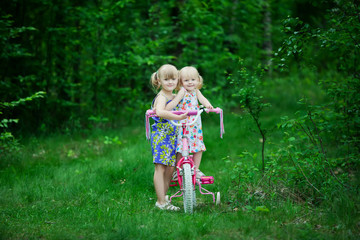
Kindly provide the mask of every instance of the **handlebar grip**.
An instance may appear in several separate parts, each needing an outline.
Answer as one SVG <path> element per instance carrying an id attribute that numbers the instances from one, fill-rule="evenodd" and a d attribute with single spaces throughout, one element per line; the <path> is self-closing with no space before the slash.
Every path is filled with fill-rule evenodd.
<path id="1" fill-rule="evenodd" d="M 156 114 L 157 113 L 153 110 L 150 109 L 146 111 L 146 115 L 148 115 L 148 116 Z"/>
<path id="2" fill-rule="evenodd" d="M 221 110 L 218 106 L 217 108 L 211 109 L 206 109 L 206 111 L 207 113 L 212 112 L 214 112 L 218 114 L 222 111 Z"/>

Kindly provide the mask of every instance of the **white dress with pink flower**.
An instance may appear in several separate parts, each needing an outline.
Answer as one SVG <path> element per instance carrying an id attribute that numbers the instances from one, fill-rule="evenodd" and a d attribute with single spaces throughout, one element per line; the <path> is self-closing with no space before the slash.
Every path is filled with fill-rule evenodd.
<path id="1" fill-rule="evenodd" d="M 187 126 L 185 135 L 187 136 L 189 144 L 189 152 L 194 153 L 206 150 L 203 140 L 203 133 L 202 128 L 201 117 L 200 116 L 196 122 L 193 125 Z M 184 96 L 177 106 L 177 109 L 183 111 L 199 110 L 199 105 L 196 93 L 196 90 L 190 92 L 186 91 Z M 177 145 L 176 152 L 182 152 L 182 141 L 183 131 L 181 127 L 178 128 Z M 195 119 L 195 116 L 187 116 L 189 117 L 185 120 L 180 121 L 182 124 L 184 121 L 191 122 Z"/>

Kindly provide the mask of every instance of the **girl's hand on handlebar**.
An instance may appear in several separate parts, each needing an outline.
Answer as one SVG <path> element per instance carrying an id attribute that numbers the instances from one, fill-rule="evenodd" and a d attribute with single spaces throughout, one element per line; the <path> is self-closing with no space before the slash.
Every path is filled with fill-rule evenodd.
<path id="1" fill-rule="evenodd" d="M 188 114 L 188 112 L 186 112 L 183 114 L 177 115 L 179 119 L 176 120 L 182 120 L 187 118 Z"/>
<path id="2" fill-rule="evenodd" d="M 205 108 L 210 109 L 214 109 L 214 108 L 210 103 L 206 105 L 205 104 Z"/>

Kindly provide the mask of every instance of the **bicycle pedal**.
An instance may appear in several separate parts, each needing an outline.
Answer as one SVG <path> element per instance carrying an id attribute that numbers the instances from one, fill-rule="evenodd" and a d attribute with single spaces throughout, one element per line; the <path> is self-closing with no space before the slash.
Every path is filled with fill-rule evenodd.
<path id="1" fill-rule="evenodd" d="M 178 186 L 178 182 L 176 181 L 171 181 L 169 186 L 171 187 Z"/>
<path id="2" fill-rule="evenodd" d="M 200 178 L 201 184 L 212 184 L 214 183 L 214 179 L 213 176 L 204 176 Z"/>

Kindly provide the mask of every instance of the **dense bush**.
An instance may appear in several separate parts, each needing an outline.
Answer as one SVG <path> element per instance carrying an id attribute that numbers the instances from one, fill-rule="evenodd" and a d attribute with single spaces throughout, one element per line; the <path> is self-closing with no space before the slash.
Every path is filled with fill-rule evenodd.
<path id="1" fill-rule="evenodd" d="M 282 116 L 282 122 L 278 122 L 278 131 L 282 133 L 283 140 L 266 153 L 266 172 L 261 175 L 256 165 L 248 164 L 249 160 L 257 157 L 252 153 L 244 152 L 239 155 L 241 160 L 234 168 L 234 177 L 235 189 L 242 188 L 241 192 L 235 191 L 237 198 L 246 204 L 256 195 L 264 200 L 278 197 L 312 205 L 320 204 L 329 199 L 336 201 L 345 196 L 350 197 L 358 194 L 357 188 L 359 181 L 358 175 L 360 164 L 359 137 L 360 107 L 359 54 L 359 44 L 356 39 L 360 38 L 360 28 L 358 16 L 359 8 L 358 4 L 345 1 L 336 1 L 327 11 L 325 16 L 326 22 L 321 28 L 307 24 L 297 18 L 289 18 L 285 20 L 283 30 L 288 36 L 275 55 L 274 61 L 276 69 L 294 70 L 294 66 L 287 64 L 294 59 L 301 78 L 307 79 L 309 75 L 312 82 L 319 85 L 323 90 L 324 97 L 320 103 L 316 98 L 306 98 L 300 99 L 297 113 L 292 117 Z M 252 96 L 239 99 L 246 109 L 254 103 L 253 109 L 261 109 L 265 101 L 259 101 L 254 94 L 259 91 L 262 87 L 266 88 L 266 81 L 260 86 L 251 74 L 244 77 L 248 84 L 236 89 L 236 95 L 244 96 L 244 90 L 251 89 Z M 243 75 L 234 81 L 242 82 Z M 265 96 L 270 101 L 272 96 Z M 258 122 L 264 121 L 259 117 Z"/>

